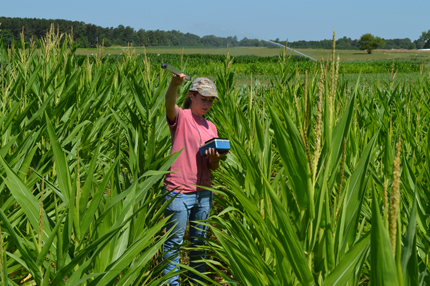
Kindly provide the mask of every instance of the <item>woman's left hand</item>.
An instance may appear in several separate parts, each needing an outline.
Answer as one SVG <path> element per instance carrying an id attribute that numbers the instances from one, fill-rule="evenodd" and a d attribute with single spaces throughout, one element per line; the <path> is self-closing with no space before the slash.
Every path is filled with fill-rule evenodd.
<path id="1" fill-rule="evenodd" d="M 215 148 L 207 148 L 209 149 L 205 151 L 205 155 L 209 158 L 211 162 L 215 162 L 213 163 L 219 162 L 220 159 L 227 155 L 228 151 L 227 152 L 220 155 L 216 150 Z"/>

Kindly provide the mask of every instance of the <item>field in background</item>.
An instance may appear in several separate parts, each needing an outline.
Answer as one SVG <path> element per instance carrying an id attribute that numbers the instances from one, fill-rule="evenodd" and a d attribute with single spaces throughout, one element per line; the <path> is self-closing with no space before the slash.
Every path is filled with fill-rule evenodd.
<path id="1" fill-rule="evenodd" d="M 350 60 L 374 60 L 397 59 L 403 59 L 401 60 L 410 59 L 421 59 L 425 61 L 430 60 L 430 51 L 408 50 L 381 50 L 373 50 L 371 55 L 365 51 L 357 50 L 336 50 L 337 57 L 338 55 L 341 61 Z M 325 49 L 299 49 L 299 51 L 308 55 L 318 60 L 322 58 L 327 59 L 327 56 L 331 56 L 331 50 Z"/>
<path id="2" fill-rule="evenodd" d="M 162 54 L 200 54 L 221 55 L 225 55 L 227 52 L 227 48 L 216 48 L 194 47 L 152 47 L 146 48 L 132 48 L 138 53 L 142 53 L 146 50 L 147 53 Z M 232 56 L 252 55 L 259 56 L 276 56 L 280 54 L 282 48 L 261 48 L 239 47 L 229 48 L 229 51 Z M 107 48 L 107 53 L 113 54 L 120 54 L 129 48 L 114 47 L 116 48 Z M 89 55 L 97 53 L 97 49 L 78 49 L 76 54 L 85 55 Z"/>
<path id="3" fill-rule="evenodd" d="M 367 65 L 364 61 L 392 60 L 406 62 L 422 63 L 428 70 L 430 66 L 430 51 L 406 50 L 375 50 L 369 55 L 366 51 L 354 50 L 337 50 L 336 53 L 342 63 L 354 64 L 355 60 L 361 66 Z M 199 54 L 211 56 L 212 55 L 225 55 L 227 52 L 227 48 L 187 47 L 182 48 L 176 47 L 160 47 L 138 48 L 132 48 L 136 54 L 144 54 L 145 52 L 149 55 L 156 54 L 161 56 L 169 54 L 173 54 L 194 55 Z M 228 49 L 229 53 L 234 57 L 248 56 L 269 57 L 275 57 L 280 55 L 282 48 L 233 47 Z M 270 77 L 264 68 L 257 69 L 252 72 L 252 78 L 250 72 L 243 72 L 237 69 L 237 84 L 250 84 L 256 82 L 266 86 L 270 83 Z M 385 82 L 390 81 L 389 68 L 386 68 L 382 71 L 370 71 L 363 68 L 360 77 L 360 81 L 364 81 L 368 83 Z M 325 49 L 299 49 L 297 50 L 319 61 L 323 58 L 326 62 L 331 56 L 331 50 Z M 417 72 L 411 72 L 399 71 L 396 78 L 401 81 L 406 80 L 414 82 L 417 76 Z M 188 61 L 188 71 L 192 77 L 194 75 L 193 71 L 199 73 L 199 75 L 211 77 L 212 72 L 199 69 L 194 71 L 196 63 Z M 120 55 L 125 53 L 130 50 L 124 47 L 106 48 L 105 53 L 112 55 Z M 358 79 L 359 69 L 353 72 L 349 71 L 344 73 L 344 78 L 352 84 Z M 78 49 L 76 54 L 83 55 L 93 55 L 97 54 L 97 49 Z M 255 63 L 258 67 L 262 67 L 260 63 Z M 170 64 L 175 64 L 179 67 L 177 62 Z M 237 67 L 236 62 L 233 66 Z M 304 72 L 299 70 L 302 74 Z"/>
<path id="4" fill-rule="evenodd" d="M 356 50 L 341 50 L 336 53 L 339 57 L 339 71 L 350 86 L 354 84 L 360 75 L 360 84 L 385 83 L 391 81 L 391 77 L 395 74 L 398 80 L 416 82 L 418 75 L 430 69 L 430 52 L 411 53 L 411 51 L 377 51 L 370 55 Z M 81 60 L 87 59 L 85 55 L 89 55 L 89 61 L 95 61 L 99 58 L 107 55 L 103 60 L 113 64 L 121 62 L 127 53 L 137 55 L 137 61 L 144 61 L 145 53 L 153 69 L 159 69 L 161 63 L 168 63 L 193 77 L 198 76 L 206 76 L 213 79 L 213 75 L 217 73 L 223 66 L 224 59 L 227 49 L 213 48 L 208 49 L 202 48 L 192 48 L 176 49 L 165 47 L 166 48 L 132 49 L 111 48 L 102 51 L 98 50 L 78 50 Z M 279 64 L 279 54 L 283 50 L 264 48 L 233 48 L 228 51 L 236 53 L 231 68 L 236 73 L 237 84 L 249 84 L 257 82 L 265 86 L 269 85 L 271 77 Z M 299 77 L 303 78 L 306 71 L 310 74 L 315 73 L 316 63 L 302 56 L 293 56 L 289 60 L 295 62 L 288 67 L 290 73 L 299 72 Z M 327 55 L 331 51 L 325 50 L 302 50 L 308 54 L 326 62 L 328 59 Z M 348 58 L 355 57 L 357 60 L 342 60 Z M 395 56 L 394 62 L 389 57 Z M 250 56 L 246 53 L 255 53 Z"/>
<path id="5" fill-rule="evenodd" d="M 421 59 L 425 61 L 430 61 L 430 51 L 408 50 L 374 50 L 370 56 L 367 52 L 358 50 L 337 50 L 336 52 L 341 61 L 348 60 L 368 60 L 395 59 Z M 144 53 L 145 49 L 147 53 L 164 54 L 200 54 L 225 55 L 227 51 L 227 48 L 217 48 L 187 47 L 182 48 L 174 47 L 150 47 L 148 48 L 132 48 L 138 53 Z M 233 56 L 252 55 L 259 56 L 278 56 L 282 49 L 280 48 L 264 48 L 242 47 L 229 48 L 229 52 Z M 331 50 L 319 49 L 296 49 L 299 51 L 318 60 L 322 58 L 327 59 L 327 57 L 331 55 Z M 110 54 L 122 54 L 128 48 L 115 47 L 117 48 L 107 48 L 106 52 Z M 85 55 L 89 55 L 97 53 L 97 49 L 79 49 L 76 54 Z"/>

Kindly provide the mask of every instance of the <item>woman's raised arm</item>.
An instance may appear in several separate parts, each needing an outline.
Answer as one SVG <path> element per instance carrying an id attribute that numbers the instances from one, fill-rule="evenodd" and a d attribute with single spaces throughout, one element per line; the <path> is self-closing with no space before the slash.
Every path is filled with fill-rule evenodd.
<path id="1" fill-rule="evenodd" d="M 178 75 L 174 74 L 172 74 L 172 80 L 165 95 L 165 100 L 166 114 L 168 119 L 172 122 L 174 122 L 178 113 L 178 105 L 176 104 L 177 100 L 177 91 L 179 86 L 183 83 L 185 79 L 185 75 L 183 74 Z"/>

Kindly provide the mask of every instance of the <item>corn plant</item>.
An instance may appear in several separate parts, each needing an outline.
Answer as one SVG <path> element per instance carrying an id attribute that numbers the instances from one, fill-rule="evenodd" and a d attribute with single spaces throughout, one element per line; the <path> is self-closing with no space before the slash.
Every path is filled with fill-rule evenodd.
<path id="1" fill-rule="evenodd" d="M 231 285 L 430 285 L 428 273 L 429 231 L 430 132 L 430 79 L 423 68 L 416 74 L 414 81 L 398 81 L 397 66 L 393 65 L 385 81 L 364 82 L 359 77 L 354 84 L 346 80 L 333 46 L 332 61 L 309 65 L 304 70 L 284 50 L 276 61 L 264 62 L 264 67 L 251 63 L 246 68 L 252 71 L 249 85 L 237 85 L 237 73 L 244 73 L 228 54 L 224 61 L 212 66 L 220 99 L 206 117 L 217 125 L 220 136 L 229 138 L 232 149 L 213 178 L 216 195 L 216 209 L 208 221 L 213 235 L 204 248 L 212 254 L 206 261 L 213 273 Z M 71 35 L 62 35 L 51 29 L 38 50 L 21 40 L 9 49 L 0 48 L 1 97 L 0 116 L 0 276 L 2 285 L 161 285 L 170 278 L 161 276 L 165 263 L 160 258 L 163 243 L 169 234 L 164 231 L 163 201 L 162 178 L 179 154 L 170 155 L 170 135 L 162 105 L 169 75 L 156 68 L 150 57 L 127 50 L 119 60 L 112 60 L 101 47 L 94 57 L 75 56 L 77 46 Z M 254 72 L 266 72 L 270 83 L 265 87 L 251 77 Z M 179 90 L 179 105 L 183 101 L 190 83 L 186 83 Z M 191 72 L 191 60 L 184 65 L 181 59 L 181 67 Z M 191 270 L 184 264 L 180 273 Z"/>
<path id="2" fill-rule="evenodd" d="M 169 278 L 160 276 L 165 264 L 159 258 L 163 243 L 170 233 L 162 231 L 167 218 L 163 218 L 162 178 L 179 154 L 169 156 L 170 132 L 163 122 L 164 114 L 160 107 L 166 84 L 166 77 L 158 78 L 158 74 L 151 70 L 148 63 L 136 61 L 136 55 L 129 53 L 123 65 L 111 66 L 106 62 L 76 61 L 75 55 L 76 46 L 71 36 L 60 35 L 51 30 L 41 43 L 42 51 L 29 47 L 22 41 L 18 47 L 14 44 L 9 51 L 3 47 L 0 53 L 1 73 L 1 99 L 0 204 L 2 256 L 1 263 L 2 285 L 160 285 Z"/>
<path id="3" fill-rule="evenodd" d="M 428 209 L 428 153 L 430 149 L 427 123 L 429 119 L 428 76 L 421 76 L 419 86 L 391 81 L 384 84 L 362 85 L 360 81 L 352 88 L 338 74 L 339 69 L 334 56 L 330 63 L 321 63 L 319 69 L 303 79 L 287 71 L 288 58 L 284 53 L 280 58 L 278 68 L 270 86 L 264 87 L 258 85 L 247 87 L 246 91 L 231 90 L 231 74 L 219 73 L 218 88 L 222 94 L 222 107 L 213 109 L 212 118 L 232 142 L 232 151 L 217 174 L 218 186 L 215 190 L 222 195 L 217 202 L 225 209 L 211 218 L 211 226 L 217 240 L 211 240 L 208 247 L 216 259 L 208 262 L 225 281 L 242 285 L 361 285 L 370 283 L 374 285 L 426 285 L 428 281 Z M 226 267 L 224 272 L 219 270 L 219 260 Z"/>

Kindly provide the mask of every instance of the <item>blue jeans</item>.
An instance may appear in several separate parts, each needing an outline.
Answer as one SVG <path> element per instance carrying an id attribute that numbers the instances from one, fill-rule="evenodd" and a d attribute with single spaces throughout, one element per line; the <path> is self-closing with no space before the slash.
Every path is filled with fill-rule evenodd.
<path id="1" fill-rule="evenodd" d="M 203 245 L 205 242 L 197 238 L 205 238 L 207 227 L 199 224 L 198 221 L 207 220 L 212 202 L 213 192 L 204 190 L 199 192 L 189 193 L 180 193 L 170 204 L 164 213 L 166 217 L 172 215 L 167 223 L 166 228 L 168 230 L 172 229 L 172 235 L 164 242 L 164 251 L 163 260 L 173 256 L 172 262 L 168 264 L 164 271 L 164 276 L 171 271 L 178 271 L 179 255 L 180 247 L 183 243 L 183 239 L 188 221 L 190 219 L 190 229 L 189 231 L 191 244 L 195 246 Z M 196 263 L 195 261 L 205 259 L 205 251 L 190 251 L 190 266 L 201 273 L 206 272 L 206 267 L 205 263 Z M 179 276 L 177 275 L 169 280 L 169 286 L 175 286 L 179 285 Z M 190 272 L 190 277 L 197 280 L 202 281 L 202 278 Z M 169 200 L 177 194 L 172 193 L 166 196 L 165 201 Z"/>

